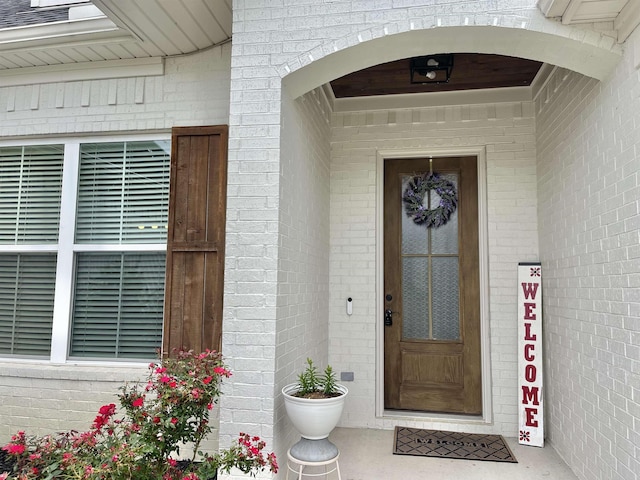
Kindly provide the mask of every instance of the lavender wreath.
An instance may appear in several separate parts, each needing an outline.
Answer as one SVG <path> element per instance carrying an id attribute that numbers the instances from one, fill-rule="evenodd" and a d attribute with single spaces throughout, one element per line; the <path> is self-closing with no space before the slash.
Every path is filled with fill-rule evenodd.
<path id="1" fill-rule="evenodd" d="M 410 218 L 418 225 L 424 225 L 428 228 L 436 228 L 446 224 L 457 207 L 457 194 L 455 186 L 449 181 L 440 177 L 438 173 L 426 173 L 426 174 L 414 176 L 409 182 L 403 193 L 403 201 L 406 214 Z M 438 206 L 429 210 L 424 204 L 425 196 L 430 190 L 434 190 L 440 198 Z"/>

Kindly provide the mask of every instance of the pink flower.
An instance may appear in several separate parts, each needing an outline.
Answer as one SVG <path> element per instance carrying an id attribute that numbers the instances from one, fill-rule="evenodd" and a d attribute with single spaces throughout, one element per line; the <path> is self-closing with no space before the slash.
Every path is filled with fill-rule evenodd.
<path id="1" fill-rule="evenodd" d="M 175 425 L 176 424 L 178 423 L 178 419 L 175 417 L 174 416 L 171 420 L 171 423 Z"/>
<path id="2" fill-rule="evenodd" d="M 102 415 L 97 415 L 99 416 L 96 416 L 92 425 L 93 429 L 100 430 L 107 422 L 107 417 L 106 417 Z"/>
<path id="3" fill-rule="evenodd" d="M 209 376 L 208 376 L 203 379 L 203 383 L 206 385 L 210 383 L 212 381 L 213 377 Z"/>
<path id="4" fill-rule="evenodd" d="M 155 373 L 157 374 L 161 374 L 166 372 L 166 368 L 162 367 L 158 367 L 160 368 L 156 368 Z"/>
<path id="5" fill-rule="evenodd" d="M 99 410 L 99 414 L 104 415 L 112 415 L 114 414 L 116 409 L 116 405 L 112 403 L 107 405 L 103 405 Z"/>
<path id="6" fill-rule="evenodd" d="M 132 406 L 135 407 L 141 407 L 144 403 L 144 397 L 138 397 L 132 402 Z"/>
<path id="7" fill-rule="evenodd" d="M 8 472 L 3 472 L 5 473 L 0 474 L 0 480 L 5 480 L 7 479 L 9 474 Z"/>
<path id="8" fill-rule="evenodd" d="M 207 409 L 210 410 L 212 410 L 213 406 L 213 404 L 212 403 L 208 403 L 207 405 Z"/>
<path id="9" fill-rule="evenodd" d="M 172 388 L 176 388 L 177 384 L 177 382 L 176 381 L 172 381 L 169 383 L 169 387 Z"/>
<path id="10" fill-rule="evenodd" d="M 168 375 L 164 375 L 158 380 L 162 383 L 169 383 L 171 381 L 171 377 L 167 376 Z"/>
<path id="11" fill-rule="evenodd" d="M 274 453 L 270 453 L 267 455 L 267 459 L 271 465 L 271 470 L 272 468 L 273 473 L 277 473 L 279 468 L 278 466 L 276 457 Z"/>
<path id="12" fill-rule="evenodd" d="M 219 367 L 214 367 L 214 373 L 219 374 L 217 375 L 222 375 L 228 378 L 229 377 L 231 376 L 231 372 L 223 367 L 221 367 L 217 366 Z"/>
<path id="13" fill-rule="evenodd" d="M 153 422 L 154 423 L 156 424 L 160 423 L 161 420 L 160 417 L 156 416 L 154 416 L 152 420 Z"/>
<path id="14" fill-rule="evenodd" d="M 200 396 L 200 391 L 196 388 L 194 388 L 191 392 L 192 395 L 194 399 L 198 399 Z"/>
<path id="15" fill-rule="evenodd" d="M 9 444 L 3 447 L 3 449 L 8 453 L 14 455 L 19 455 L 25 452 L 25 448 L 26 449 L 24 444 Z"/>
<path id="16" fill-rule="evenodd" d="M 169 458 L 168 457 L 167 462 L 168 462 L 170 466 L 174 467 L 177 466 L 177 461 L 175 459 Z"/>

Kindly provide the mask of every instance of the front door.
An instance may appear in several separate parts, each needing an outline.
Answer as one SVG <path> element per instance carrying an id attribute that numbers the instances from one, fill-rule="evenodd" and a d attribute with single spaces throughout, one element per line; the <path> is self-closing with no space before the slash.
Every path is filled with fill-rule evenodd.
<path id="1" fill-rule="evenodd" d="M 385 409 L 394 409 L 478 415 L 482 413 L 480 333 L 477 157 L 447 157 L 430 159 L 386 159 L 384 171 L 384 283 L 385 337 L 384 341 Z M 416 192 L 425 192 L 422 209 L 434 210 L 441 205 L 436 189 L 414 188 L 408 192 L 412 180 L 430 172 L 439 174 L 440 186 L 453 184 L 456 191 L 457 207 L 444 224 L 428 226 L 415 223 L 414 219 L 425 220 L 422 210 L 416 211 Z M 437 215 L 439 221 L 446 217 L 446 208 L 442 215 Z M 407 193 L 413 196 L 413 211 L 410 202 Z"/>

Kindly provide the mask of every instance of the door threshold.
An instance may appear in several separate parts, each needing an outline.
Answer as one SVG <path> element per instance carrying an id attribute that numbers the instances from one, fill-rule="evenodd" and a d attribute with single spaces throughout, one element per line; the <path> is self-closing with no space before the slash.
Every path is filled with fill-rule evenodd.
<path id="1" fill-rule="evenodd" d="M 405 420 L 410 419 L 422 421 L 427 421 L 445 423 L 450 423 L 476 425 L 487 425 L 491 423 L 481 415 L 472 415 L 452 414 L 428 412 L 404 410 L 395 410 L 385 409 L 383 412 L 383 419 L 401 419 Z"/>

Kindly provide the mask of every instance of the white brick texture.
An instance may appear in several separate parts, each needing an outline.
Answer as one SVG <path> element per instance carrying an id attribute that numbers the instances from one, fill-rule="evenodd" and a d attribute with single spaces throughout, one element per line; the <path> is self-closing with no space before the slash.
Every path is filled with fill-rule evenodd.
<path id="1" fill-rule="evenodd" d="M 118 388 L 124 383 L 145 379 L 145 367 L 61 366 L 30 364 L 0 363 L 0 387 L 2 391 L 2 407 L 0 411 L 0 443 L 6 443 L 17 430 L 25 430 L 28 434 L 41 435 L 70 430 L 84 431 L 89 428 L 101 405 L 109 403 L 117 403 Z"/>
<path id="2" fill-rule="evenodd" d="M 624 59 L 610 78 L 601 83 L 562 69 L 558 70 L 536 102 L 537 119 L 539 224 L 540 249 L 544 272 L 544 295 L 548 438 L 581 479 L 637 480 L 640 476 L 640 225 L 640 78 L 634 56 L 640 47 L 640 31 L 636 31 L 628 41 Z"/>
<path id="3" fill-rule="evenodd" d="M 224 45 L 199 54 L 166 59 L 164 76 L 78 81 L 7 87 L 0 88 L 0 131 L 3 138 L 30 136 L 65 135 L 77 135 L 103 133 L 121 133 L 135 131 L 169 131 L 172 126 L 228 124 L 231 45 Z"/>
<path id="4" fill-rule="evenodd" d="M 493 425 L 464 427 L 513 435 L 517 424 L 515 279 L 517 261 L 543 259 L 545 271 L 545 326 L 549 438 L 582 479 L 638 479 L 640 451 L 639 358 L 640 279 L 638 161 L 639 82 L 636 67 L 638 31 L 614 76 L 601 83 L 561 69 L 533 105 L 529 102 L 332 114 L 317 85 L 363 66 L 421 54 L 423 48 L 476 46 L 483 51 L 553 61 L 559 65 L 595 64 L 605 70 L 623 49 L 611 39 L 610 25 L 570 27 L 542 18 L 534 0 L 364 0 L 235 0 L 233 7 L 233 43 L 194 55 L 166 59 L 164 76 L 60 83 L 0 88 L 0 132 L 4 139 L 168 131 L 172 126 L 230 124 L 223 350 L 234 373 L 220 405 L 222 445 L 242 429 L 262 436 L 283 462 L 295 435 L 284 414 L 280 388 L 294 379 L 307 357 L 356 374 L 343 420 L 344 426 L 390 428 L 394 421 L 375 418 L 376 192 L 376 150 L 485 147 L 487 162 L 489 289 Z M 0 388 L 10 407 L 0 420 L 0 436 L 5 437 L 29 417 L 38 431 L 84 425 L 132 371 L 0 363 Z M 354 297 L 354 315 L 348 319 L 344 314 L 345 296 Z M 466 27 L 463 35 L 449 35 L 445 27 Z"/>

